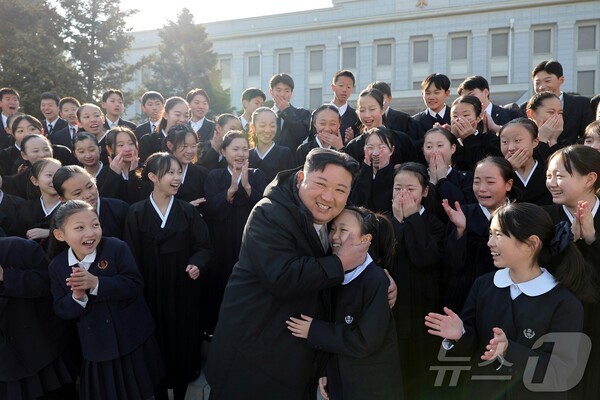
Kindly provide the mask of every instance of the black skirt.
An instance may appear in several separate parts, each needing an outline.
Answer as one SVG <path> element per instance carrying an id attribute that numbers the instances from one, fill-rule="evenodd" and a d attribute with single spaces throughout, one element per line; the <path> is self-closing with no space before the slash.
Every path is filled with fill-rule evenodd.
<path id="1" fill-rule="evenodd" d="M 141 400 L 151 398 L 154 394 L 154 387 L 159 384 L 165 373 L 157 341 L 152 334 L 142 345 L 130 353 L 123 356 L 118 359 L 101 362 L 93 362 L 84 360 L 80 388 L 80 400 Z"/>

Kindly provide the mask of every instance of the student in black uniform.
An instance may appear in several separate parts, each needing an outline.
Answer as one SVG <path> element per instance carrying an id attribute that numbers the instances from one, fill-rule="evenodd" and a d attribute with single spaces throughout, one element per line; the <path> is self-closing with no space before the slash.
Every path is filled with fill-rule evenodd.
<path id="1" fill-rule="evenodd" d="M 437 348 L 435 343 L 422 327 L 423 315 L 432 310 L 441 310 L 440 287 L 440 280 L 445 232 L 445 226 L 424 204 L 429 196 L 429 178 L 426 168 L 421 164 L 411 162 L 402 164 L 396 169 L 393 184 L 393 190 L 392 221 L 396 238 L 394 266 L 391 271 L 392 276 L 399 286 L 399 294 L 394 311 L 400 349 L 400 360 L 406 399 L 424 399 L 435 398 L 433 375 L 428 368 L 436 363 Z"/>
<path id="2" fill-rule="evenodd" d="M 538 129 L 534 122 L 525 118 L 518 118 L 507 123 L 500 129 L 499 134 L 501 150 L 504 156 L 511 164 L 514 171 L 513 183 L 520 191 L 520 201 L 533 203 L 539 205 L 545 205 L 552 204 L 552 196 L 546 187 L 545 178 L 546 173 L 545 168 L 545 163 L 536 160 L 534 156 L 534 150 L 538 145 L 539 141 L 538 136 Z"/>
<path id="3" fill-rule="evenodd" d="M 585 360 L 578 352 L 582 341 L 583 309 L 580 299 L 588 299 L 592 294 L 587 266 L 577 248 L 569 238 L 570 231 L 566 223 L 555 225 L 549 215 L 539 206 L 529 203 L 521 203 L 503 206 L 495 212 L 490 226 L 488 243 L 497 271 L 491 272 L 477 279 L 459 316 L 449 308 L 444 307 L 444 314 L 430 313 L 424 318 L 430 334 L 444 338 L 443 347 L 453 355 L 464 353 L 471 355 L 471 372 L 472 377 L 483 376 L 482 380 L 472 379 L 467 382 L 467 398 L 490 399 L 505 398 L 550 399 L 567 399 L 570 390 L 580 377 L 581 365 Z M 547 334 L 568 335 L 562 339 L 539 341 Z M 534 369 L 530 364 L 534 360 Z"/>
<path id="4" fill-rule="evenodd" d="M 188 123 L 190 109 L 187 101 L 180 97 L 174 97 L 168 98 L 165 104 L 161 120 L 155 131 L 145 135 L 139 140 L 139 155 L 140 163 L 144 163 L 147 158 L 153 153 L 162 151 L 164 139 L 167 135 L 167 132 L 175 125 Z"/>
<path id="5" fill-rule="evenodd" d="M 271 182 L 280 171 L 295 168 L 294 157 L 289 148 L 278 145 L 274 142 L 276 131 L 277 116 L 270 108 L 262 107 L 255 110 L 252 115 L 249 133 L 253 146 L 249 152 L 249 167 L 259 169 L 265 174 L 266 182 Z"/>
<path id="6" fill-rule="evenodd" d="M 169 130 L 165 143 L 165 150 L 176 157 L 182 166 L 182 181 L 175 197 L 188 202 L 194 206 L 199 212 L 203 213 L 205 200 L 204 185 L 209 172 L 206 168 L 196 164 L 198 141 L 198 135 L 187 125 L 176 125 Z"/>
<path id="7" fill-rule="evenodd" d="M 451 111 L 451 122 L 450 129 L 453 135 L 458 139 L 461 144 L 454 156 L 455 163 L 460 170 L 474 170 L 476 163 L 487 156 L 502 156 L 500 149 L 499 140 L 495 133 L 491 132 L 486 132 L 486 128 L 483 123 L 483 112 L 482 105 L 478 98 L 474 96 L 461 96 L 453 101 Z"/>
<path id="8" fill-rule="evenodd" d="M 512 167 L 508 161 L 502 157 L 488 157 L 478 162 L 474 173 L 473 190 L 478 203 L 462 205 L 455 201 L 454 208 L 446 199 L 442 200 L 443 207 L 451 223 L 448 227 L 445 249 L 443 287 L 443 303 L 452 309 L 461 310 L 472 285 L 477 277 L 494 270 L 493 261 L 486 244 L 488 239 L 489 223 L 492 213 L 498 208 L 508 203 L 514 195 L 512 191 L 513 181 L 513 172 Z"/>
<path id="9" fill-rule="evenodd" d="M 241 131 L 229 131 L 223 138 L 221 153 L 227 162 L 227 167 L 215 169 L 210 172 L 205 183 L 205 195 L 206 199 L 205 216 L 209 225 L 214 251 L 212 261 L 211 274 L 212 288 L 209 333 L 214 329 L 225 287 L 234 266 L 238 259 L 244 227 L 254 205 L 262 198 L 264 189 L 268 183 L 263 172 L 257 169 L 248 168 L 249 146 L 246 134 Z"/>
<path id="10" fill-rule="evenodd" d="M 199 143 L 198 148 L 198 164 L 208 169 L 209 171 L 218 168 L 224 168 L 227 166 L 227 162 L 224 158 L 221 152 L 221 147 L 224 135 L 228 132 L 234 130 L 242 130 L 240 120 L 230 113 L 225 113 L 218 116 L 216 120 L 215 132 L 209 142 Z"/>
<path id="11" fill-rule="evenodd" d="M 2 191 L 2 186 L 5 175 L 0 167 L 0 237 L 7 236 L 18 236 L 19 232 L 19 223 L 20 223 L 17 212 L 19 205 L 25 200 L 17 196 L 11 195 Z"/>
<path id="12" fill-rule="evenodd" d="M 307 154 L 314 148 L 326 148 L 343 151 L 344 147 L 343 140 L 341 136 L 341 118 L 338 110 L 336 106 L 329 104 L 323 104 L 313 111 L 311 119 L 311 135 L 312 139 L 298 147 L 296 151 L 296 166 L 302 166 L 306 159 Z"/>
<path id="13" fill-rule="evenodd" d="M 600 120 L 596 120 L 587 126 L 583 137 L 583 144 L 587 146 L 591 147 L 599 151 L 600 151 Z"/>
<path id="14" fill-rule="evenodd" d="M 196 132 L 201 143 L 207 142 L 211 139 L 215 129 L 215 123 L 207 118 L 206 117 L 210 108 L 210 99 L 206 90 L 200 88 L 196 88 L 189 91 L 186 96 L 187 103 L 189 104 L 191 115 L 189 122 L 193 130 Z"/>
<path id="15" fill-rule="evenodd" d="M 44 136 L 38 135 L 29 135 L 24 138 L 21 143 L 21 156 L 25 162 L 20 168 L 19 173 L 5 177 L 4 186 L 7 193 L 15 195 L 25 199 L 31 199 L 38 198 L 40 194 L 39 189 L 31 183 L 31 165 L 41 158 L 50 158 L 53 156 L 51 144 Z"/>
<path id="16" fill-rule="evenodd" d="M 548 160 L 548 166 L 546 174 L 546 185 L 552 196 L 554 205 L 544 207 L 549 213 L 556 224 L 564 220 L 570 225 L 575 243 L 593 269 L 592 279 L 595 285 L 595 292 L 599 293 L 600 283 L 599 279 L 600 241 L 596 232 L 600 232 L 600 198 L 600 153 L 590 147 L 579 145 L 565 147 L 555 152 Z M 585 331 L 590 337 L 592 341 L 592 352 L 589 359 L 585 374 L 577 390 L 578 398 L 594 398 L 600 389 L 598 378 L 600 371 L 600 325 L 599 321 L 600 311 L 598 304 L 584 304 L 585 310 Z"/>
<path id="17" fill-rule="evenodd" d="M 133 122 L 121 119 L 121 116 L 124 111 L 124 96 L 122 91 L 117 89 L 108 89 L 103 93 L 101 106 L 106 112 L 106 117 L 104 123 L 105 130 L 109 130 L 121 126 L 129 128 L 127 129 L 135 130 L 136 126 Z"/>
<path id="18" fill-rule="evenodd" d="M 328 235 L 333 254 L 337 254 L 343 243 L 370 243 L 369 251 L 360 265 L 346 274 L 341 286 L 332 287 L 332 321 L 319 320 L 303 314 L 301 309 L 286 322 L 291 333 L 296 337 L 306 339 L 309 346 L 330 353 L 325 374 L 319 379 L 319 386 L 323 397 L 333 400 L 353 398 L 390 400 L 403 398 L 398 346 L 394 320 L 387 301 L 387 291 L 389 280 L 383 268 L 390 270 L 393 266 L 394 233 L 390 221 L 384 216 L 360 207 L 347 207 L 333 221 Z"/>
<path id="19" fill-rule="evenodd" d="M 73 139 L 75 135 L 79 130 L 77 115 L 77 111 L 81 104 L 75 97 L 63 97 L 59 103 L 59 112 L 61 117 L 68 122 L 62 129 L 57 130 L 55 129 L 50 139 L 53 145 L 61 145 L 73 150 Z"/>
<path id="20" fill-rule="evenodd" d="M 34 134 L 41 134 L 41 125 L 37 125 L 39 121 L 30 115 L 19 113 L 15 113 L 7 119 L 6 133 L 12 138 L 13 144 L 6 148 L 0 150 L 0 166 L 4 171 L 6 175 L 13 175 L 18 173 L 18 168 L 23 162 L 21 155 L 21 142 L 26 136 Z"/>
<path id="21" fill-rule="evenodd" d="M 380 126 L 369 129 L 363 136 L 365 141 L 364 150 L 364 158 L 361 164 L 361 169 L 353 185 L 349 200 L 354 205 L 366 207 L 377 212 L 388 212 L 392 210 L 392 185 L 394 177 L 394 165 L 390 162 L 395 150 L 391 133 L 387 128 Z"/>
<path id="22" fill-rule="evenodd" d="M 132 250 L 145 282 L 144 293 L 157 327 L 156 334 L 166 368 L 167 374 L 156 394 L 156 400 L 168 400 L 167 388 L 173 388 L 174 399 L 184 400 L 188 384 L 200 375 L 201 319 L 206 310 L 199 309 L 200 302 L 199 277 L 206 272 L 211 252 L 211 245 L 207 227 L 201 216 L 190 203 L 174 197 L 181 183 L 182 169 L 180 163 L 172 154 L 158 152 L 149 157 L 142 178 L 153 183 L 154 190 L 148 198 L 132 205 L 127 216 L 124 237 Z"/>
<path id="23" fill-rule="evenodd" d="M 441 125 L 450 124 L 450 110 L 445 103 L 450 94 L 450 79 L 445 75 L 438 73 L 433 73 L 424 78 L 421 84 L 421 94 L 427 109 L 412 116 L 412 122 L 408 132 L 416 148 L 422 148 L 424 134 L 433 127 L 436 122 Z"/>
<path id="24" fill-rule="evenodd" d="M 77 115 L 79 122 L 80 130 L 89 133 L 95 137 L 101 148 L 100 161 L 107 166 L 109 163 L 108 158 L 108 154 L 106 150 L 106 136 L 108 132 L 104 125 L 104 115 L 99 107 L 90 103 L 82 104 L 77 111 Z"/>
<path id="25" fill-rule="evenodd" d="M 139 165 L 137 136 L 128 128 L 119 126 L 110 130 L 106 137 L 106 150 L 109 155 L 109 163 L 105 180 L 101 192 L 102 196 L 120 199 L 130 204 L 139 201 L 148 193 L 141 193 L 140 189 L 142 185 L 138 169 Z"/>
<path id="26" fill-rule="evenodd" d="M 410 128 L 412 123 L 412 119 L 411 116 L 401 111 L 392 109 L 390 105 L 393 99 L 390 86 L 387 82 L 381 81 L 376 81 L 369 84 L 367 88 L 374 88 L 379 90 L 382 92 L 384 99 L 384 118 L 385 126 L 391 130 L 403 132 L 408 134 Z"/>
<path id="27" fill-rule="evenodd" d="M 12 140 L 9 134 L 4 130 L 7 125 L 7 119 L 13 114 L 19 110 L 20 99 L 20 95 L 15 89 L 8 87 L 0 88 L 0 108 L 2 108 L 0 130 L 0 150 L 8 147 L 12 144 Z"/>
<path id="28" fill-rule="evenodd" d="M 123 230 L 126 216 L 130 206 L 122 200 L 104 197 L 100 197 L 98 191 L 96 184 L 92 176 L 84 169 L 78 166 L 63 166 L 56 171 L 52 180 L 53 186 L 58 194 L 60 201 L 64 202 L 70 200 L 82 200 L 94 207 L 102 227 L 103 236 L 108 236 L 122 238 Z"/>
<path id="29" fill-rule="evenodd" d="M 261 90 L 253 87 L 245 89 L 243 93 L 241 98 L 243 111 L 243 114 L 239 116 L 239 119 L 241 124 L 241 128 L 244 132 L 248 133 L 249 127 L 251 120 L 252 115 L 255 110 L 263 106 L 266 99 L 265 93 Z"/>
<path id="30" fill-rule="evenodd" d="M 102 192 L 105 183 L 109 168 L 109 166 L 104 164 L 100 161 L 100 157 L 101 149 L 95 137 L 87 132 L 79 132 L 73 137 L 74 154 L 78 162 L 94 179 L 97 187 L 100 192 Z"/>
<path id="31" fill-rule="evenodd" d="M 349 105 L 348 101 L 351 95 L 353 94 L 355 86 L 355 78 L 353 73 L 348 70 L 340 70 L 334 74 L 333 81 L 331 88 L 334 96 L 330 104 L 331 104 L 338 108 L 341 119 L 341 124 L 340 131 L 342 135 L 343 143 L 346 144 L 355 137 L 359 135 L 358 120 L 356 110 Z M 309 137 L 309 141 L 313 138 L 312 131 Z"/>
<path id="32" fill-rule="evenodd" d="M 145 283 L 127 244 L 116 238 L 102 237 L 102 229 L 93 207 L 84 201 L 70 200 L 58 208 L 53 224 L 53 239 L 65 243 L 70 247 L 54 257 L 49 266 L 55 314 L 66 320 L 76 320 L 84 359 L 80 383 L 80 398 L 87 400 L 113 399 L 117 400 L 146 399 L 154 395 L 154 386 L 158 384 L 164 373 L 157 342 L 153 334 L 154 324 L 142 292 Z"/>
<path id="33" fill-rule="evenodd" d="M 563 130 L 564 125 L 563 112 L 563 107 L 559 97 L 550 92 L 541 92 L 533 95 L 527 104 L 526 109 L 527 117 L 536 123 L 538 130 L 539 145 L 536 149 L 536 158 L 541 161 L 545 161 L 553 152 L 564 146 L 558 143 L 558 138 Z"/>
<path id="34" fill-rule="evenodd" d="M 424 137 L 423 152 L 424 158 L 428 166 L 428 170 L 431 184 L 435 185 L 437 198 L 434 210 L 430 210 L 445 224 L 448 220 L 446 214 L 441 206 L 441 199 L 447 199 L 450 205 L 458 201 L 462 205 L 475 203 L 476 199 L 473 193 L 473 173 L 470 171 L 461 171 L 455 167 L 452 159 L 457 149 L 460 145 L 457 139 L 448 129 L 441 127 L 435 127 L 426 132 Z"/>
<path id="35" fill-rule="evenodd" d="M 60 200 L 58 194 L 52 184 L 52 179 L 54 174 L 61 166 L 60 161 L 50 158 L 43 158 L 35 162 L 31 169 L 31 181 L 34 186 L 38 187 L 41 194 L 39 198 L 28 200 L 19 205 L 18 212 L 20 223 L 19 236 L 36 241 L 46 248 L 49 235 L 50 222 L 54 212 L 60 204 Z"/>
<path id="36" fill-rule="evenodd" d="M 354 158 L 361 161 L 364 159 L 365 132 L 372 128 L 384 125 L 383 120 L 384 109 L 383 100 L 383 95 L 378 89 L 365 89 L 359 95 L 357 102 L 357 106 L 358 116 L 361 123 L 361 135 L 355 138 L 346 145 L 345 151 Z M 412 161 L 416 161 L 417 157 L 417 153 L 409 136 L 403 132 L 393 131 L 392 134 L 395 151 L 391 160 L 392 165 L 400 164 L 404 162 Z"/>
<path id="37" fill-rule="evenodd" d="M 49 139 L 58 131 L 64 128 L 68 125 L 67 121 L 59 116 L 60 109 L 59 106 L 60 98 L 57 94 L 50 92 L 43 92 L 40 97 L 40 108 L 41 114 L 46 118 L 42 121 L 43 123 L 44 131 Z"/>
<path id="38" fill-rule="evenodd" d="M 160 123 L 164 108 L 164 97 L 159 92 L 153 91 L 146 91 L 141 98 L 141 106 L 142 110 L 148 117 L 148 121 L 139 125 L 135 128 L 134 132 L 139 141 L 145 134 L 153 134 Z"/>
<path id="39" fill-rule="evenodd" d="M 54 400 L 74 400 L 78 398 L 75 387 L 81 361 L 75 348 L 78 344 L 73 331 L 67 323 L 56 316 L 52 309 L 52 299 L 50 295 L 50 280 L 48 274 L 48 264 L 45 252 L 36 242 L 16 237 L 10 238 L 0 238 L 0 297 L 2 304 L 0 308 L 0 328 L 3 338 L 0 348 L 0 398 L 19 400 L 35 399 Z"/>

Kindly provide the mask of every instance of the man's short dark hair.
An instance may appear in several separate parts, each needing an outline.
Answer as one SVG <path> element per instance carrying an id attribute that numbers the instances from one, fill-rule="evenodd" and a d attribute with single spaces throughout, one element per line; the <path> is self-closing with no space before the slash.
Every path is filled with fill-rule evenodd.
<path id="1" fill-rule="evenodd" d="M 102 102 L 106 102 L 110 96 L 110 95 L 115 94 L 117 94 L 124 102 L 124 96 L 122 91 L 118 89 L 112 89 L 112 88 L 105 91 L 102 96 Z"/>
<path id="2" fill-rule="evenodd" d="M 277 84 L 282 83 L 290 87 L 293 92 L 294 88 L 294 82 L 291 76 L 285 73 L 281 73 L 274 75 L 270 80 L 269 84 L 271 89 L 273 89 Z"/>
<path id="3" fill-rule="evenodd" d="M 367 86 L 367 89 L 376 89 L 380 91 L 383 95 L 390 97 L 392 97 L 391 88 L 389 84 L 387 82 L 383 81 L 374 81 Z"/>
<path id="4" fill-rule="evenodd" d="M 429 86 L 433 84 L 437 89 L 441 89 L 447 92 L 450 88 L 451 82 L 449 78 L 445 75 L 440 73 L 432 73 L 426 77 L 422 82 L 421 86 L 421 90 L 425 91 Z"/>
<path id="5" fill-rule="evenodd" d="M 353 87 L 355 84 L 355 77 L 353 73 L 349 70 L 344 69 L 344 70 L 337 71 L 334 75 L 333 80 L 334 85 L 340 77 L 346 77 L 351 79 L 353 83 Z"/>
<path id="6" fill-rule="evenodd" d="M 329 149 L 321 148 L 315 148 L 309 152 L 306 158 L 303 170 L 304 174 L 307 174 L 316 171 L 323 171 L 327 165 L 331 164 L 340 166 L 347 170 L 352 176 L 353 181 L 359 171 L 360 165 L 356 160 L 348 154 Z"/>
<path id="7" fill-rule="evenodd" d="M 57 106 L 59 106 L 60 98 L 56 93 L 50 92 L 45 92 L 40 95 L 40 101 L 49 99 L 54 101 L 55 102 Z"/>
<path id="8" fill-rule="evenodd" d="M 59 102 L 59 108 L 61 108 L 62 110 L 63 105 L 68 104 L 72 104 L 76 106 L 78 109 L 81 105 L 80 103 L 76 98 L 72 97 L 63 97 Z"/>
<path id="9" fill-rule="evenodd" d="M 162 94 L 156 91 L 147 91 L 142 95 L 141 99 L 141 103 L 145 106 L 146 102 L 150 100 L 158 100 L 163 104 L 165 103 L 164 98 Z"/>
<path id="10" fill-rule="evenodd" d="M 192 103 L 192 102 L 196 96 L 200 95 L 204 97 L 209 105 L 210 105 L 210 98 L 206 90 L 202 88 L 194 88 L 189 91 L 186 95 L 186 100 L 188 103 Z"/>
<path id="11" fill-rule="evenodd" d="M 553 74 L 559 78 L 563 76 L 563 70 L 562 66 L 558 61 L 554 60 L 547 60 L 539 63 L 535 67 L 532 71 L 532 78 L 534 78 L 539 72 L 544 71 L 549 74 Z"/>
<path id="12" fill-rule="evenodd" d="M 462 96 L 462 92 L 466 90 L 467 91 L 471 91 L 477 89 L 482 91 L 485 89 L 490 90 L 488 81 L 482 76 L 470 76 L 465 79 L 459 86 L 457 91 L 460 96 Z"/>
<path id="13" fill-rule="evenodd" d="M 20 101 L 20 96 L 18 92 L 14 89 L 9 87 L 5 87 L 0 89 L 0 101 L 2 100 L 5 95 L 15 95 Z"/>
<path id="14" fill-rule="evenodd" d="M 260 89 L 258 88 L 252 87 L 244 90 L 242 94 L 241 100 L 244 101 L 249 101 L 257 97 L 262 97 L 263 101 L 267 100 L 266 99 L 266 96 L 264 92 Z"/>

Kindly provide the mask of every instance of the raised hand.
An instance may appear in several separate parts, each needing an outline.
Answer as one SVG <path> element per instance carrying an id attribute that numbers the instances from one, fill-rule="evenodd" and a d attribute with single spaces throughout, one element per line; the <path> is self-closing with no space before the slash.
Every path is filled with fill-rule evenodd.
<path id="1" fill-rule="evenodd" d="M 494 336 L 489 342 L 484 353 L 481 357 L 482 360 L 490 361 L 494 360 L 499 357 L 505 357 L 506 353 L 509 343 L 505 333 L 501 328 L 495 327 L 493 331 Z"/>
<path id="2" fill-rule="evenodd" d="M 395 189 L 393 196 L 392 203 L 392 210 L 394 218 L 396 218 L 399 222 L 403 222 L 404 218 L 403 207 L 403 191 L 401 190 L 396 191 Z"/>
<path id="3" fill-rule="evenodd" d="M 459 202 L 456 200 L 455 205 L 456 209 L 453 209 L 449 204 L 447 199 L 442 199 L 442 206 L 444 210 L 448 216 L 451 222 L 456 226 L 457 230 L 457 238 L 462 237 L 466 228 L 466 217 L 463 212 Z"/>
<path id="4" fill-rule="evenodd" d="M 301 319 L 291 317 L 286 323 L 293 336 L 306 339 L 308 336 L 308 334 L 313 318 L 305 315 L 301 314 Z"/>
<path id="5" fill-rule="evenodd" d="M 514 153 L 507 157 L 506 158 L 510 163 L 515 171 L 522 167 L 529 158 L 530 156 L 528 150 L 524 148 L 518 148 Z"/>
<path id="6" fill-rule="evenodd" d="M 576 217 L 575 219 L 578 224 L 580 232 L 580 236 L 586 243 L 586 244 L 590 245 L 596 240 L 596 236 L 594 222 L 594 217 L 592 214 L 592 208 L 588 201 L 578 201 Z"/>
<path id="7" fill-rule="evenodd" d="M 451 340 L 459 340 L 463 334 L 463 322 L 451 309 L 444 307 L 444 311 L 446 315 L 435 313 L 429 313 L 425 317 L 425 325 L 429 328 L 427 333 Z"/>
<path id="8" fill-rule="evenodd" d="M 405 218 L 416 213 L 420 210 L 421 205 L 419 201 L 417 201 L 411 193 L 406 190 L 403 190 L 404 194 L 404 200 L 402 203 L 403 214 Z"/>

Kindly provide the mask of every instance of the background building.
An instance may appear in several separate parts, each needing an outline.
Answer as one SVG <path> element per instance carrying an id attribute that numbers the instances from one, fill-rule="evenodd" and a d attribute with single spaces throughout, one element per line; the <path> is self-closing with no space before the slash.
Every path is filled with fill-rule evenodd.
<path id="1" fill-rule="evenodd" d="M 563 90 L 591 96 L 600 91 L 600 1 L 554 0 L 333 0 L 331 8 L 210 23 L 204 25 L 219 59 L 223 88 L 230 89 L 232 106 L 241 110 L 241 93 L 246 87 L 255 86 L 268 93 L 269 78 L 277 72 L 291 73 L 296 85 L 292 104 L 312 109 L 331 100 L 330 79 L 337 70 L 347 67 L 357 76 L 356 93 L 373 80 L 384 80 L 392 85 L 395 107 L 410 113 L 423 109 L 419 88 L 422 78 L 433 72 L 446 73 L 452 80 L 451 92 L 455 95 L 458 84 L 466 77 L 472 75 L 484 75 L 491 84 L 492 101 L 500 104 L 528 99 L 532 93 L 530 71 L 540 60 L 557 59 L 563 65 L 565 78 Z M 133 62 L 157 50 L 159 39 L 155 30 L 134 33 L 135 41 L 128 55 L 128 61 Z M 136 91 L 141 89 L 144 75 L 150 72 L 142 68 L 127 89 Z M 133 116 L 139 112 L 139 103 L 129 107 L 128 114 Z"/>

